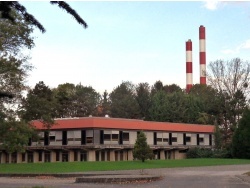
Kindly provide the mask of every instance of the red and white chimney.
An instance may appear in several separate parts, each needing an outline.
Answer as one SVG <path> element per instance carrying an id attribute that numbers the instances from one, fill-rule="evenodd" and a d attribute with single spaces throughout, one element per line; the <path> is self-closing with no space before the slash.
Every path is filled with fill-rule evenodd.
<path id="1" fill-rule="evenodd" d="M 206 84 L 206 48 L 205 31 L 205 27 L 201 25 L 199 28 L 199 41 L 200 57 L 200 84 Z"/>
<path id="2" fill-rule="evenodd" d="M 193 85 L 193 81 L 192 66 L 192 41 L 189 39 L 186 43 L 186 92 L 188 93 L 192 87 Z"/>

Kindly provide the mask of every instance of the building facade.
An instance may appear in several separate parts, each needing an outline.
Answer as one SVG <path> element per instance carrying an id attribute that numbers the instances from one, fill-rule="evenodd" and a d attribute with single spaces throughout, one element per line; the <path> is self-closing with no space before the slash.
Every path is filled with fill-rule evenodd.
<path id="1" fill-rule="evenodd" d="M 213 145 L 213 138 L 214 126 L 208 125 L 201 125 L 177 123 L 157 122 L 129 119 L 102 117 L 85 117 L 83 118 L 55 119 L 55 123 L 49 131 L 45 129 L 40 121 L 34 121 L 32 122 L 39 132 L 40 140 L 36 141 L 31 140 L 24 153 L 14 153 L 10 154 L 4 151 L 0 151 L 0 163 L 24 163 L 31 162 L 35 163 L 40 162 L 62 162 L 85 161 L 112 161 L 133 160 L 133 148 L 137 138 L 137 134 L 142 131 L 146 134 L 147 142 L 154 153 L 156 159 L 166 160 L 167 159 L 180 159 L 185 158 L 187 150 L 192 147 L 202 147 L 211 148 Z"/>

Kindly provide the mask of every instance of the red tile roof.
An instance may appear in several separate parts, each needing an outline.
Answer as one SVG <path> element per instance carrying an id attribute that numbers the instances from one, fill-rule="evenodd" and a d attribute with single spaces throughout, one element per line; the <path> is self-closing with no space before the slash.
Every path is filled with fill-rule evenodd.
<path id="1" fill-rule="evenodd" d="M 102 117 L 85 117 L 81 118 L 58 119 L 55 120 L 56 124 L 52 126 L 51 130 L 75 129 L 94 128 L 107 129 L 130 130 L 134 130 L 155 131 L 159 131 L 180 132 L 186 132 L 209 133 L 213 133 L 214 129 L 214 126 L 210 125 L 187 124 L 181 123 L 158 122 L 138 120 L 132 119 L 110 118 Z M 32 121 L 33 125 L 38 129 L 40 130 L 45 129 L 43 125 L 40 121 L 36 120 L 37 121 Z"/>

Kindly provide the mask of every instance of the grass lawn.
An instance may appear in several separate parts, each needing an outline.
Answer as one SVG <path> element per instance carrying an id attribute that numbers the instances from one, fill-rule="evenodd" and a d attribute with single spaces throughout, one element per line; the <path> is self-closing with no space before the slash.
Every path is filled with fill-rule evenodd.
<path id="1" fill-rule="evenodd" d="M 57 163 L 36 163 L 14 164 L 0 164 L 0 173 L 61 173 L 80 172 L 101 171 L 126 170 L 141 169 L 164 168 L 187 167 L 209 166 L 222 165 L 233 165 L 246 164 L 250 164 L 250 160 L 234 159 L 184 159 L 182 160 L 155 160 L 147 161 L 143 163 L 140 161 L 133 161 L 99 162 L 69 162 L 61 163 L 63 162 Z"/>

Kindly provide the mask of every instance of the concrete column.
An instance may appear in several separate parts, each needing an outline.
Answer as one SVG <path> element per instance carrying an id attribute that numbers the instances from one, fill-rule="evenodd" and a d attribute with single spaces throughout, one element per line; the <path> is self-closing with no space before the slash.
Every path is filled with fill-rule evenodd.
<path id="1" fill-rule="evenodd" d="M 35 163 L 39 162 L 39 153 L 37 152 L 33 152 L 33 162 Z"/>
<path id="2" fill-rule="evenodd" d="M 78 154 L 77 159 L 79 160 L 77 160 L 79 163 L 81 155 L 80 151 L 77 151 L 77 156 Z"/>
<path id="3" fill-rule="evenodd" d="M 51 151 L 50 154 L 50 158 L 51 162 L 56 162 L 56 152 L 55 151 Z"/>
<path id="4" fill-rule="evenodd" d="M 1 163 L 6 163 L 6 153 L 3 153 L 2 151 L 1 156 Z"/>
<path id="5" fill-rule="evenodd" d="M 164 150 L 160 150 L 160 158 L 161 160 L 165 160 L 165 154 Z"/>
<path id="6" fill-rule="evenodd" d="M 70 162 L 74 162 L 74 151 L 69 151 L 68 154 L 68 161 Z"/>
<path id="7" fill-rule="evenodd" d="M 88 157 L 88 161 L 96 161 L 95 152 L 95 150 L 89 150 L 87 153 Z"/>
<path id="8" fill-rule="evenodd" d="M 133 160 L 133 150 L 128 150 L 128 160 L 131 161 Z"/>
<path id="9" fill-rule="evenodd" d="M 115 151 L 114 150 L 110 150 L 110 161 L 115 161 Z"/>
<path id="10" fill-rule="evenodd" d="M 17 163 L 22 163 L 22 153 L 17 153 Z"/>

